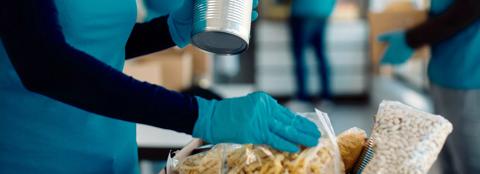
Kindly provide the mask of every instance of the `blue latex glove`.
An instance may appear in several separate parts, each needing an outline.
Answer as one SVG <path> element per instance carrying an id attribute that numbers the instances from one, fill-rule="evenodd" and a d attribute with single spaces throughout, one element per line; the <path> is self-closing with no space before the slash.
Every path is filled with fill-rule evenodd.
<path id="1" fill-rule="evenodd" d="M 193 28 L 193 0 L 184 0 L 183 5 L 178 9 L 172 12 L 169 17 L 168 22 L 170 33 L 174 42 L 178 46 L 183 48 L 190 43 L 191 35 Z M 258 0 L 252 0 L 253 2 L 252 21 L 256 20 L 258 16 L 258 12 L 256 10 L 258 6 Z"/>
<path id="2" fill-rule="evenodd" d="M 261 92 L 256 92 L 243 97 L 226 99 L 220 101 L 212 100 L 206 100 L 197 96 L 199 111 L 199 116 L 194 128 L 193 136 L 214 144 L 226 142 L 244 144 L 266 144 L 280 150 L 291 152 L 298 152 L 300 148 L 296 145 L 302 145 L 311 147 L 317 144 L 320 133 L 314 123 L 305 118 L 296 115 L 287 109 L 278 104 L 272 97 L 265 93 Z"/>
<path id="3" fill-rule="evenodd" d="M 383 34 L 377 38 L 379 41 L 388 43 L 388 45 L 381 60 L 382 65 L 383 64 L 391 64 L 396 65 L 405 63 L 412 55 L 414 51 L 406 42 L 405 33 L 404 31 L 394 31 L 396 32 L 391 32 Z"/>

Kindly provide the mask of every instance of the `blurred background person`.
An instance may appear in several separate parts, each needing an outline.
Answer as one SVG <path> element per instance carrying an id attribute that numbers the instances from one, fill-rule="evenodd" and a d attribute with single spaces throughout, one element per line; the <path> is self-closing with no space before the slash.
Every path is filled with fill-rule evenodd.
<path id="1" fill-rule="evenodd" d="M 381 63 L 397 65 L 405 63 L 413 54 L 413 49 L 426 45 L 431 45 L 431 57 L 428 69 L 428 76 L 431 82 L 431 92 L 436 113 L 444 116 L 454 124 L 454 132 L 449 136 L 443 157 L 445 162 L 443 173 L 480 173 L 480 165 L 477 161 L 480 157 L 480 133 L 480 111 L 479 106 L 480 98 L 480 1 L 476 0 L 432 0 L 429 20 L 407 31 L 398 31 L 385 34 L 378 39 L 389 44 Z"/>
<path id="2" fill-rule="evenodd" d="M 308 87 L 308 76 L 307 78 L 308 71 L 306 63 L 306 49 L 312 45 L 316 55 L 318 71 L 320 79 L 321 92 L 319 96 L 321 100 L 331 100 L 332 96 L 331 92 L 330 71 L 330 67 L 328 59 L 325 53 L 325 30 L 328 20 L 328 19 L 332 12 L 335 4 L 335 0 L 293 0 L 291 8 L 291 15 L 289 23 L 292 41 L 291 47 L 293 52 L 293 56 L 295 65 L 296 89 L 296 96 L 299 100 L 304 101 L 311 100 L 307 91 Z"/>

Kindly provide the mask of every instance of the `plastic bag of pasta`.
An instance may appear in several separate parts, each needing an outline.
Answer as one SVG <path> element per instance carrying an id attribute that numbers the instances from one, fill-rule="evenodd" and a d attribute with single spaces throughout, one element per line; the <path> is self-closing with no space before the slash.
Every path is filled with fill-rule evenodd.
<path id="1" fill-rule="evenodd" d="M 342 132 L 337 138 L 338 147 L 340 150 L 340 155 L 343 162 L 339 160 L 338 154 L 334 147 L 335 147 L 333 142 L 325 138 L 320 141 L 318 146 L 310 148 L 304 148 L 298 153 L 288 153 L 275 150 L 265 146 L 244 145 L 240 149 L 236 149 L 227 156 L 228 173 L 252 173 L 291 174 L 293 173 L 298 174 L 315 173 L 324 174 L 333 174 L 344 173 L 344 167 L 350 170 L 358 159 L 365 144 L 366 134 L 364 130 L 355 127 Z"/>
<path id="2" fill-rule="evenodd" d="M 289 153 L 279 151 L 267 146 L 261 145 L 250 145 L 220 144 L 216 145 L 210 150 L 192 155 L 193 149 L 187 150 L 183 149 L 179 152 L 177 152 L 174 158 L 170 158 L 167 162 L 167 174 L 194 174 L 198 173 L 233 174 L 237 173 L 244 174 L 252 173 L 259 174 L 337 174 L 344 173 L 344 168 L 339 149 L 336 140 L 335 135 L 328 116 L 324 113 L 317 111 L 317 113 L 300 114 L 310 119 L 317 125 L 322 134 L 317 146 L 308 148 L 303 148 L 299 153 Z M 191 154 L 189 157 L 183 154 Z"/>
<path id="3" fill-rule="evenodd" d="M 344 166 L 339 149 L 337 142 L 336 136 L 332 126 L 329 118 L 327 114 L 315 109 L 315 115 L 311 114 L 304 115 L 308 118 L 311 118 L 312 116 L 316 116 L 316 119 L 311 119 L 318 127 L 322 135 L 317 146 L 310 148 L 306 149 L 305 156 L 308 161 L 306 167 L 306 173 L 335 174 L 345 173 Z M 304 152 L 302 151 L 300 155 Z"/>
<path id="4" fill-rule="evenodd" d="M 303 148 L 299 153 L 289 153 L 276 150 L 266 146 L 256 145 L 244 145 L 240 148 L 228 152 L 226 164 L 228 174 L 240 173 L 273 174 L 337 174 L 344 173 L 344 167 L 340 155 L 340 153 L 332 126 L 328 117 L 325 113 L 318 111 L 315 113 L 300 114 L 303 116 L 308 118 L 314 122 L 322 133 L 322 135 L 317 146 L 309 148 Z"/>

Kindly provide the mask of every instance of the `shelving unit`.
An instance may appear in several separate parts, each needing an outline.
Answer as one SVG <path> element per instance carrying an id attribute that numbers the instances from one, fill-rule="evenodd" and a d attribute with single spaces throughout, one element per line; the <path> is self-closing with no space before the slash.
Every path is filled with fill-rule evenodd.
<path id="1" fill-rule="evenodd" d="M 332 77 L 332 91 L 335 96 L 351 96 L 364 95 L 368 94 L 369 78 L 369 63 L 367 57 L 367 36 L 368 30 L 366 22 L 362 20 L 349 20 L 347 21 L 330 21 L 327 30 L 326 48 L 328 57 L 331 65 Z M 259 21 L 257 25 L 256 41 L 257 45 L 255 56 L 256 72 L 255 77 L 258 89 L 269 93 L 276 96 L 292 96 L 295 91 L 295 84 L 293 60 L 290 45 L 290 38 L 288 24 L 285 22 Z M 315 95 L 319 90 L 319 84 L 316 71 L 316 61 L 312 50 L 307 51 L 308 77 L 309 83 L 307 88 L 310 95 Z"/>

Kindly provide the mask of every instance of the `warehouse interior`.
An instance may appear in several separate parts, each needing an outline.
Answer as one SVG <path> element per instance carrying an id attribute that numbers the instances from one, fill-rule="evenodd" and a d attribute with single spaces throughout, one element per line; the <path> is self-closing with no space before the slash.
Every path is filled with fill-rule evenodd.
<path id="1" fill-rule="evenodd" d="M 255 91 L 265 91 L 293 111 L 298 113 L 313 112 L 314 107 L 328 113 L 336 133 L 357 126 L 370 132 L 373 124 L 373 117 L 377 111 L 379 103 L 385 100 L 400 101 L 427 112 L 434 112 L 429 91 L 429 82 L 427 76 L 428 48 L 419 51 L 412 60 L 403 65 L 397 66 L 379 65 L 378 50 L 372 50 L 372 37 L 380 30 L 389 30 L 380 24 L 386 19 L 376 19 L 374 15 L 384 13 L 388 17 L 388 12 L 381 12 L 392 2 L 384 0 L 338 0 L 326 27 L 325 36 L 325 51 L 331 66 L 331 83 L 333 96 L 331 101 L 323 101 L 315 95 L 320 88 L 315 57 L 313 49 L 307 49 L 307 92 L 313 99 L 309 102 L 296 99 L 295 92 L 294 64 L 291 51 L 290 29 L 288 24 L 290 0 L 265 0 L 260 3 L 260 18 L 252 24 L 251 37 L 248 50 L 240 55 L 217 55 L 205 52 L 191 45 L 186 49 L 174 48 L 127 62 L 125 72 L 133 77 L 164 86 L 171 89 L 213 98 L 225 98 L 242 96 Z M 165 155 L 173 149 L 179 149 L 193 139 L 188 135 L 139 124 L 137 124 L 137 140 L 143 174 L 153 174 L 161 170 L 165 163 Z M 405 8 L 405 1 L 399 3 L 399 9 L 417 13 L 428 9 L 428 1 L 413 0 Z M 437 162 L 428 174 L 442 173 Z"/>
<path id="2" fill-rule="evenodd" d="M 47 174 L 291 174 L 480 174 L 480 55 L 480 0 L 99 0 L 66 1 L 62 0 L 16 0 L 1 2 L 0 9 L 0 174 L 32 173 Z"/>

